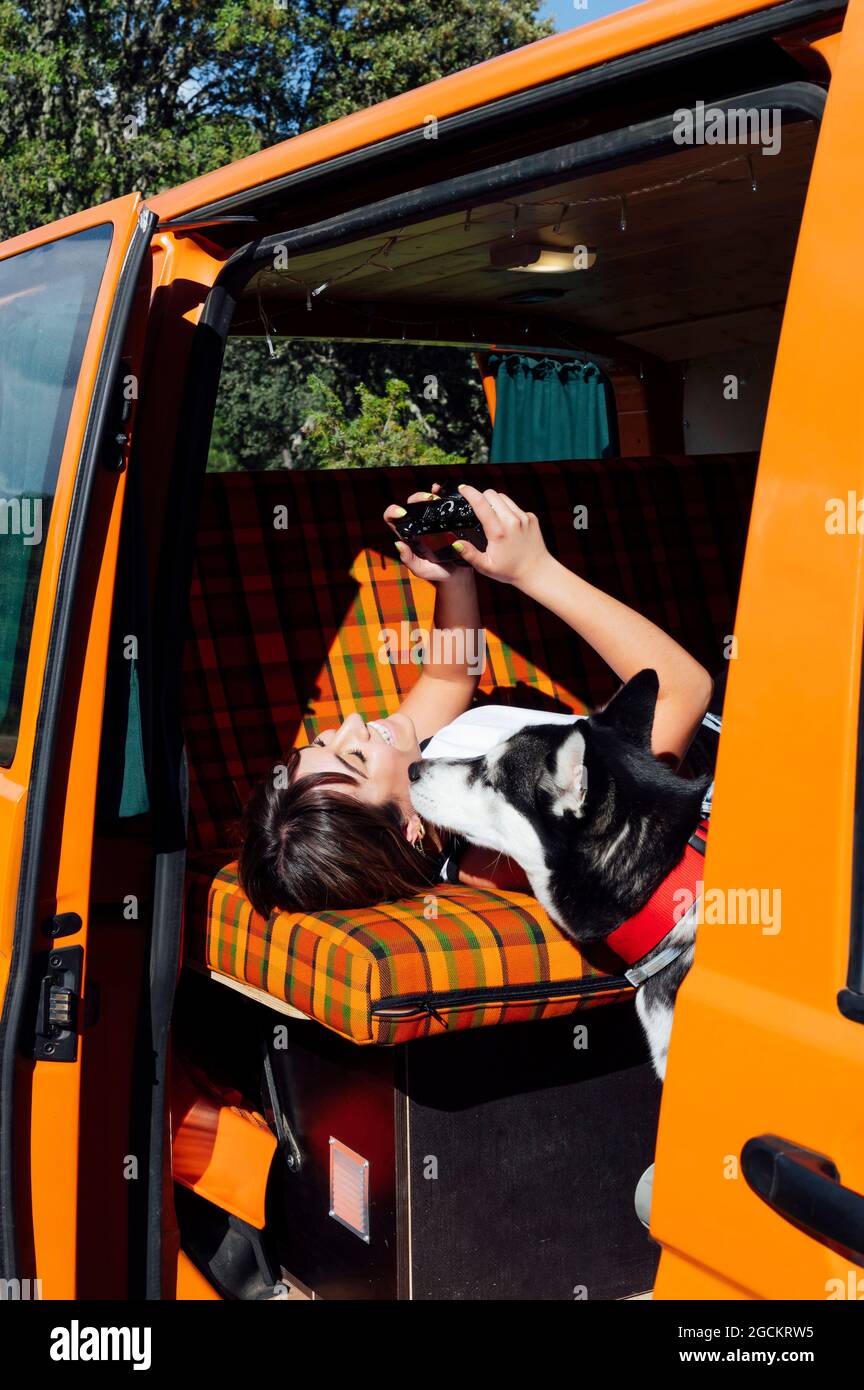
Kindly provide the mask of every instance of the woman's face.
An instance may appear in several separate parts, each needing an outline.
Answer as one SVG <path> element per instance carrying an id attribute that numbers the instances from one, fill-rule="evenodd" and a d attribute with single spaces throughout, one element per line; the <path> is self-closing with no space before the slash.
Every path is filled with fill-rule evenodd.
<path id="1" fill-rule="evenodd" d="M 339 728 L 322 731 L 309 747 L 301 749 L 297 777 L 323 772 L 337 772 L 354 776 L 356 784 L 339 789 L 370 804 L 377 805 L 396 800 L 404 810 L 407 818 L 412 815 L 409 793 L 408 767 L 422 756 L 411 719 L 400 713 L 366 724 L 358 714 L 349 715 Z"/>

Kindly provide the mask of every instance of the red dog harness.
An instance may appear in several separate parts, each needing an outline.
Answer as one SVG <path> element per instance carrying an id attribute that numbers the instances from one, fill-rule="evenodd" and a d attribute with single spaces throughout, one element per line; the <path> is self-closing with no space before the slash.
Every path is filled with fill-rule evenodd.
<path id="1" fill-rule="evenodd" d="M 698 898 L 697 887 L 704 875 L 704 857 L 709 821 L 704 818 L 691 836 L 680 861 L 659 886 L 640 912 L 623 923 L 605 938 L 605 943 L 633 969 L 624 972 L 631 983 L 638 984 L 670 962 L 658 956 L 648 969 L 639 969 L 638 964 L 668 936 L 685 914 L 681 909 L 683 898 L 677 895 L 687 892 L 692 903 Z M 681 953 L 676 948 L 671 948 L 676 956 Z"/>

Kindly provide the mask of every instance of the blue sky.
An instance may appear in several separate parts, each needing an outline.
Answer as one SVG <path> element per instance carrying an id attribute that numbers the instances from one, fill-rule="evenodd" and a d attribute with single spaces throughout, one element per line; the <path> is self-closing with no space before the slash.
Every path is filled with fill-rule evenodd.
<path id="1" fill-rule="evenodd" d="M 576 9 L 572 0 L 545 0 L 542 10 L 554 18 L 558 31 L 565 30 L 631 6 L 636 0 L 587 0 L 587 7 L 583 9 Z"/>

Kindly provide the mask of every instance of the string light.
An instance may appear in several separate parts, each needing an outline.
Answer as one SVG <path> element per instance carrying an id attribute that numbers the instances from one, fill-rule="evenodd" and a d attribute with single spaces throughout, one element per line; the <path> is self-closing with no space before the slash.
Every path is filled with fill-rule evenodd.
<path id="1" fill-rule="evenodd" d="M 395 268 L 391 265 L 380 265 L 377 258 L 386 259 L 398 241 L 398 237 L 394 235 L 390 237 L 379 251 L 376 251 L 366 264 L 372 265 L 378 268 L 390 272 Z M 358 266 L 356 269 L 363 268 Z"/>
<path id="2" fill-rule="evenodd" d="M 271 359 L 276 359 L 281 355 L 275 350 L 272 338 L 271 331 L 275 334 L 276 330 L 264 308 L 261 297 L 261 288 L 260 281 L 256 287 L 257 291 L 257 301 L 259 313 L 264 331 L 269 353 Z"/>
<path id="3" fill-rule="evenodd" d="M 615 193 L 596 195 L 587 198 L 571 200 L 566 206 L 568 210 L 574 208 L 609 203 L 617 203 L 619 208 L 619 225 L 623 222 L 622 230 L 626 229 L 626 205 L 628 199 L 682 186 L 690 182 L 712 175 L 717 171 L 740 162 L 741 155 L 736 156 L 667 180 L 652 184 L 641 186 L 626 193 Z M 560 200 L 540 200 L 519 205 L 523 207 L 560 207 Z M 754 177 L 751 164 L 751 178 Z"/>
<path id="4" fill-rule="evenodd" d="M 395 268 L 391 265 L 379 265 L 377 257 L 388 257 L 392 248 L 398 243 L 399 237 L 397 233 L 389 237 L 381 246 L 377 247 L 359 263 L 337 274 L 332 275 L 314 287 L 307 282 L 282 270 L 268 268 L 260 272 L 256 279 L 256 288 L 259 310 L 266 334 L 267 329 L 265 312 L 261 300 L 261 286 L 273 277 L 270 288 L 279 289 L 286 280 L 297 287 L 305 297 L 307 310 L 311 310 L 313 306 L 312 301 L 335 283 L 344 279 L 370 265 L 374 265 L 379 269 L 391 271 Z M 277 355 L 271 349 L 271 356 Z"/>

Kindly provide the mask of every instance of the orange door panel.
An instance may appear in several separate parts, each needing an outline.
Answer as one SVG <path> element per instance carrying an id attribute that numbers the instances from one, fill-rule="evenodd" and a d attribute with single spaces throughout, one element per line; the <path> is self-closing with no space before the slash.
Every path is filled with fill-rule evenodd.
<path id="1" fill-rule="evenodd" d="M 860 134 L 864 120 L 864 2 L 851 0 L 841 40 L 831 48 L 832 78 L 793 270 L 771 395 L 736 624 L 737 654 L 731 665 L 705 882 L 705 914 L 697 933 L 696 960 L 677 1003 L 660 1127 L 651 1232 L 663 1245 L 655 1298 L 809 1299 L 864 1298 L 861 1235 L 864 1201 L 864 1011 L 850 1003 L 850 943 L 863 928 L 853 909 L 854 827 L 864 600 L 864 535 L 859 534 L 856 499 L 864 499 L 864 453 L 861 432 L 861 343 L 864 324 L 864 277 L 861 273 L 864 179 Z"/>
<path id="2" fill-rule="evenodd" d="M 84 1046 L 88 897 L 105 664 L 124 483 L 122 439 L 104 447 L 118 388 L 118 370 L 130 308 L 155 219 L 133 194 L 0 245 L 0 453 L 6 526 L 0 532 L 0 994 L 3 1006 L 0 1041 L 0 1275 L 7 1280 L 40 1279 L 42 1298 L 68 1298 L 75 1294 L 76 1208 L 80 1071 Z"/>

